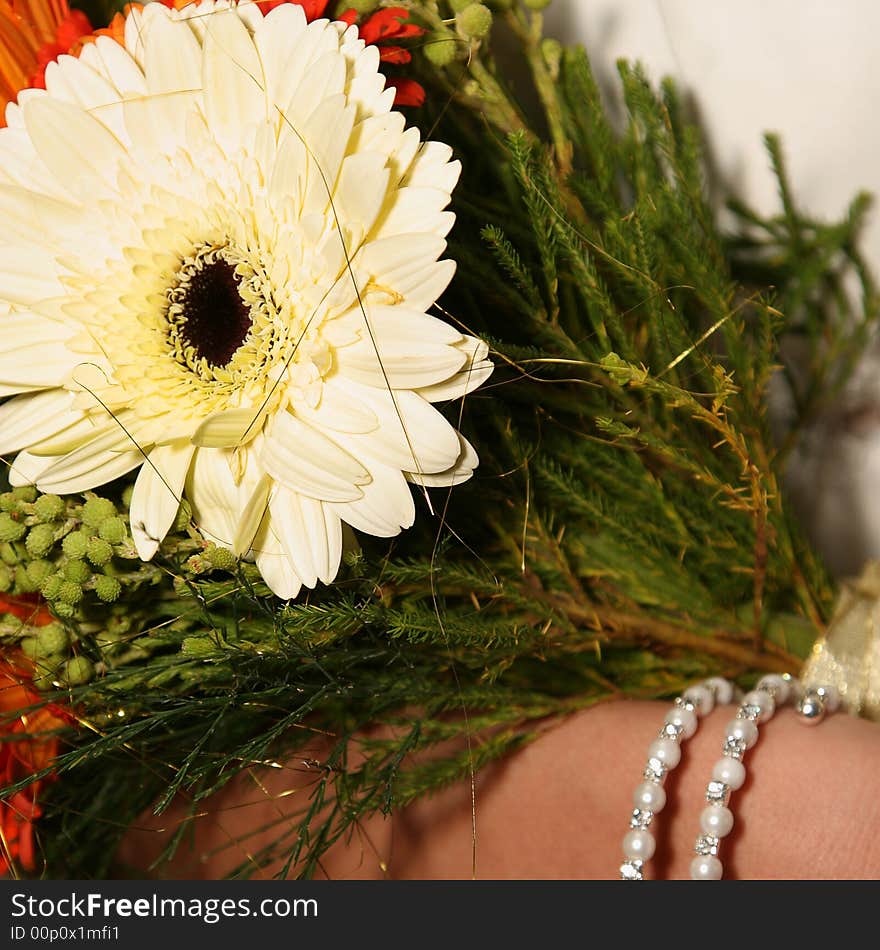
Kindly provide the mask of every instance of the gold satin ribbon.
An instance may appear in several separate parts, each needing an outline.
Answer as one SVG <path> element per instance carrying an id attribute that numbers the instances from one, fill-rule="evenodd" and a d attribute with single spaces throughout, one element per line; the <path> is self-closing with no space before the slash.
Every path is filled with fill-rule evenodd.
<path id="1" fill-rule="evenodd" d="M 817 640 L 801 674 L 801 680 L 807 686 L 830 685 L 836 687 L 847 712 L 880 722 L 880 562 L 870 562 L 858 578 L 842 584 L 838 602 L 825 635 Z"/>

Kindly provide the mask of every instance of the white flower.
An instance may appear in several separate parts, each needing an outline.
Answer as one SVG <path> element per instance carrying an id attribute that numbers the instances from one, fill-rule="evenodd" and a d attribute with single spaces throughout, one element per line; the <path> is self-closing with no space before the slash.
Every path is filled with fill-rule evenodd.
<path id="1" fill-rule="evenodd" d="M 153 3 L 126 19 L 125 47 L 105 37 L 46 69 L 46 90 L 25 90 L 7 109 L 8 128 L 0 131 L 0 393 L 16 396 L 0 407 L 0 454 L 16 453 L 10 481 L 62 494 L 92 489 L 139 468 L 131 503 L 132 532 L 142 559 L 152 558 L 186 495 L 203 536 L 255 560 L 270 587 L 282 598 L 336 577 L 342 546 L 342 521 L 373 536 L 391 537 L 415 520 L 410 485 L 444 486 L 465 480 L 478 462 L 474 451 L 430 403 L 457 398 L 479 385 L 492 372 L 485 344 L 426 314 L 452 277 L 454 263 L 440 260 L 454 216 L 445 210 L 460 170 L 447 146 L 421 139 L 391 107 L 395 94 L 378 71 L 379 52 L 358 39 L 357 29 L 324 20 L 308 24 L 299 5 L 282 5 L 264 17 L 255 6 L 209 1 L 177 12 Z"/>

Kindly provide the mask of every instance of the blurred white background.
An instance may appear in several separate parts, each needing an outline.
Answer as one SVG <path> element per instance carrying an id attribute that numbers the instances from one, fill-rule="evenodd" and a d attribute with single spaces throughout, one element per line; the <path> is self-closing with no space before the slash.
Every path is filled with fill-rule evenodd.
<path id="1" fill-rule="evenodd" d="M 873 0 L 740 0 L 734 3 L 697 0 L 554 0 L 546 14 L 548 32 L 567 42 L 580 41 L 588 48 L 598 80 L 613 99 L 617 58 L 642 61 L 655 81 L 670 74 L 693 99 L 721 185 L 767 215 L 778 212 L 776 188 L 761 138 L 765 131 L 779 132 L 799 205 L 817 217 L 839 219 L 857 190 L 880 194 L 880 3 Z M 855 573 L 867 557 L 880 557 L 880 350 L 873 346 L 839 408 L 819 423 L 790 468 L 788 484 L 830 566 L 839 574 Z M 876 273 L 880 273 L 880 209 L 873 210 L 862 246 Z"/>

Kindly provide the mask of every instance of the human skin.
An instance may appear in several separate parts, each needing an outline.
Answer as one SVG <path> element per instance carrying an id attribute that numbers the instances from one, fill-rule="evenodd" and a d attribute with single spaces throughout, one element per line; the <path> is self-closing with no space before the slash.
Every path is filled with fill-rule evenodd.
<path id="1" fill-rule="evenodd" d="M 355 835 L 332 846 L 317 877 L 419 879 L 616 879 L 635 786 L 640 782 L 648 744 L 655 738 L 669 704 L 619 701 L 543 724 L 541 735 L 527 746 L 467 780 L 385 817 L 377 814 L 366 820 Z M 720 850 L 726 879 L 872 879 L 880 876 L 880 799 L 875 793 L 880 775 L 880 726 L 839 713 L 815 727 L 805 726 L 791 708 L 782 710 L 761 728 L 758 744 L 746 753 L 747 781 L 730 799 L 736 825 Z M 234 781 L 194 821 L 194 837 L 160 873 L 165 878 L 220 878 L 278 836 L 278 821 L 293 820 L 314 782 L 314 769 L 299 756 L 284 767 Z M 684 744 L 681 764 L 666 778 L 667 806 L 655 818 L 656 856 L 646 867 L 646 877 L 686 879 L 712 764 L 719 758 L 725 724 L 735 715 L 736 706 L 718 708 L 702 720 L 696 735 Z M 122 862 L 145 869 L 184 810 L 146 821 L 128 835 L 120 854 Z M 254 870 L 253 877 L 272 878 L 282 866 L 279 861 Z"/>

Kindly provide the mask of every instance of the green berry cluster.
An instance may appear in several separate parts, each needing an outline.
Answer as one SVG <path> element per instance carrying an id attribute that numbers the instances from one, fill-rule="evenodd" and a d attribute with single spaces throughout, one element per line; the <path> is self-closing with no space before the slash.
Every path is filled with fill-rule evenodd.
<path id="1" fill-rule="evenodd" d="M 31 485 L 0 494 L 0 591 L 16 594 L 42 593 L 56 615 L 64 619 L 74 617 L 87 591 L 93 591 L 98 600 L 111 604 L 119 598 L 123 588 L 115 575 L 114 558 L 133 556 L 133 546 L 126 522 L 112 500 L 89 493 L 82 504 L 51 494 L 39 495 Z"/>
<path id="2" fill-rule="evenodd" d="M 19 642 L 19 649 L 34 662 L 35 669 L 34 684 L 41 689 L 54 689 L 59 685 L 73 686 L 82 685 L 90 681 L 94 673 L 94 665 L 87 657 L 80 655 L 71 655 L 72 642 L 70 634 L 62 624 L 56 621 L 39 627 L 29 628 L 30 635 L 23 637 Z"/>
<path id="3" fill-rule="evenodd" d="M 238 560 L 230 550 L 210 542 L 200 553 L 191 556 L 185 563 L 185 569 L 192 574 L 199 575 L 205 574 L 215 570 L 221 570 L 229 572 L 235 571 L 238 565 Z"/>

